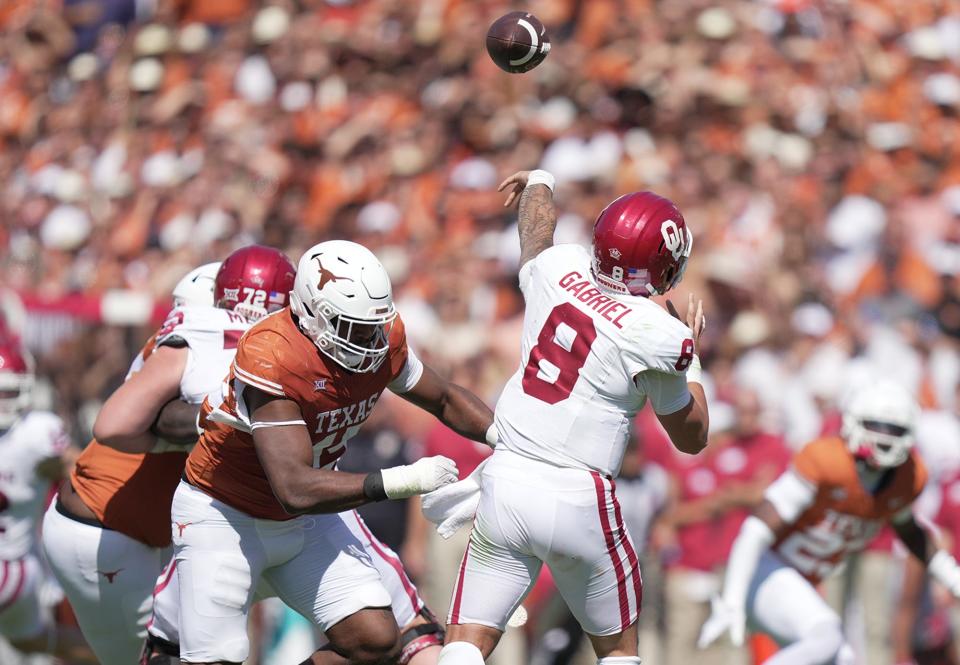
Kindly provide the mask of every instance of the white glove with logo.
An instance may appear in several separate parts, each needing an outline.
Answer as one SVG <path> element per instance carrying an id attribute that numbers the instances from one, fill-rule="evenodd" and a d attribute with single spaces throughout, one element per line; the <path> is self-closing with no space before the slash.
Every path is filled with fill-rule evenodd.
<path id="1" fill-rule="evenodd" d="M 433 491 L 458 480 L 458 470 L 454 460 L 441 456 L 424 457 L 412 464 L 383 469 L 381 473 L 384 491 L 389 499 L 401 499 Z"/>
<path id="2" fill-rule="evenodd" d="M 702 627 L 697 644 L 698 648 L 703 649 L 709 646 L 729 630 L 731 641 L 734 645 L 739 647 L 743 644 L 745 635 L 745 626 L 746 620 L 744 611 L 733 608 L 719 596 L 714 596 L 711 600 L 711 615 Z"/>

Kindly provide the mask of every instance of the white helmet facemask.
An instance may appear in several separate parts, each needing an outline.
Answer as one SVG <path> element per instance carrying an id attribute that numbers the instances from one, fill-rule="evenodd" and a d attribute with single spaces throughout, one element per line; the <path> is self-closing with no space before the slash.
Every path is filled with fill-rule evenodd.
<path id="1" fill-rule="evenodd" d="M 896 384 L 889 382 L 881 382 L 862 389 L 853 398 L 843 415 L 843 435 L 850 450 L 858 457 L 878 468 L 893 468 L 906 462 L 915 443 L 915 425 L 919 412 L 919 406 L 908 392 Z"/>
<path id="2" fill-rule="evenodd" d="M 319 350 L 346 369 L 355 372 L 375 372 L 382 364 L 390 350 L 389 338 L 396 315 L 389 279 L 381 264 L 369 250 L 355 243 L 344 241 L 329 241 L 314 246 L 300 259 L 294 289 L 290 295 L 291 310 L 297 316 L 300 328 L 317 346 Z"/>

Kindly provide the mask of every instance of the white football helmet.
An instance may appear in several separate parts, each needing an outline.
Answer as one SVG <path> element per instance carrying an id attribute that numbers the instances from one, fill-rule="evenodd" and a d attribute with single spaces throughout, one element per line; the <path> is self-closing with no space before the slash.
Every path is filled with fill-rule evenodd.
<path id="1" fill-rule="evenodd" d="M 294 287 L 290 295 L 290 308 L 298 318 L 300 328 L 318 347 L 323 353 L 348 370 L 356 372 L 375 372 L 388 355 L 390 331 L 396 315 L 389 276 L 375 255 L 363 246 L 349 241 L 335 240 L 317 244 L 308 250 L 299 261 Z"/>
<path id="2" fill-rule="evenodd" d="M 33 364 L 31 356 L 13 340 L 0 338 L 0 431 L 6 430 L 13 426 L 20 417 L 29 409 L 32 402 L 32 393 L 34 385 Z"/>
<path id="3" fill-rule="evenodd" d="M 178 282 L 173 291 L 174 308 L 186 305 L 214 306 L 214 283 L 221 264 L 220 262 L 212 262 L 193 269 Z"/>
<path id="4" fill-rule="evenodd" d="M 920 411 L 919 405 L 910 393 L 899 385 L 890 381 L 880 381 L 864 387 L 855 393 L 844 411 L 842 434 L 850 450 L 858 457 L 879 468 L 890 468 L 898 466 L 906 462 L 915 443 L 915 427 Z"/>

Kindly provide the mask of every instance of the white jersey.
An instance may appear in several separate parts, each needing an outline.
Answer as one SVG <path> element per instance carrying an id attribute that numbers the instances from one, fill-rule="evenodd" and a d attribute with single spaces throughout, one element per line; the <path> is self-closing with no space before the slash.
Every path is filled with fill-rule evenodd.
<path id="1" fill-rule="evenodd" d="M 671 414 L 690 402 L 684 374 L 693 357 L 694 347 L 691 330 L 650 299 L 615 294 L 601 289 L 591 275 L 591 257 L 585 248 L 575 245 L 559 245 L 548 249 L 522 267 L 519 277 L 526 304 L 522 340 L 522 365 L 506 385 L 496 407 L 495 418 L 500 437 L 499 447 L 558 466 L 589 469 L 614 477 L 619 470 L 632 420 L 649 396 L 657 414 Z"/>
<path id="2" fill-rule="evenodd" d="M 0 433 L 0 560 L 9 561 L 19 559 L 31 552 L 38 533 L 37 522 L 42 516 L 51 481 L 37 475 L 37 465 L 46 459 L 59 457 L 70 443 L 60 418 L 49 412 L 34 411 L 21 418 L 7 431 Z"/>
<path id="3" fill-rule="evenodd" d="M 190 404 L 200 404 L 209 393 L 220 394 L 222 382 L 229 372 L 240 337 L 252 324 L 240 315 L 232 311 L 208 306 L 181 306 L 171 311 L 156 338 L 156 346 L 188 347 L 187 361 L 180 383 L 180 399 Z M 144 362 L 139 355 L 131 368 L 131 373 L 139 370 Z"/>

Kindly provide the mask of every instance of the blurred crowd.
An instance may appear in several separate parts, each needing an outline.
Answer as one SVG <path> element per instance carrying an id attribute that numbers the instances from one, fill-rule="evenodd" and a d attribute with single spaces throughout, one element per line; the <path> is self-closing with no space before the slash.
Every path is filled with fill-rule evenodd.
<path id="1" fill-rule="evenodd" d="M 557 176 L 558 241 L 588 244 L 592 221 L 608 200 L 627 191 L 649 188 L 677 202 L 695 236 L 693 255 L 684 281 L 671 298 L 704 297 L 709 324 L 701 352 L 710 380 L 713 445 L 696 460 L 671 453 L 650 414 L 642 414 L 623 483 L 647 548 L 644 639 L 657 662 L 691 662 L 695 637 L 740 521 L 799 445 L 839 428 L 839 407 L 850 390 L 883 374 L 911 387 L 924 407 L 917 442 L 934 473 L 924 509 L 932 518 L 942 502 L 939 487 L 960 469 L 960 5 L 947 0 L 418 0 L 4 0 L 0 8 L 0 281 L 6 312 L 35 352 L 48 403 L 70 422 L 82 442 L 100 403 L 119 382 L 152 324 L 113 326 L 86 305 L 111 293 L 135 293 L 165 305 L 173 285 L 187 270 L 253 241 L 279 246 L 295 259 L 312 243 L 336 236 L 373 248 L 392 275 L 398 307 L 418 354 L 491 402 L 518 362 L 522 303 L 515 279 L 519 249 L 514 218 L 495 187 L 515 169 L 543 167 Z M 861 663 L 898 663 L 930 633 L 949 638 L 949 624 L 894 630 L 902 556 L 883 538 L 835 590 L 860 638 Z M 356 464 L 429 450 L 454 456 L 468 472 L 484 454 L 398 401 L 387 401 L 351 453 Z M 419 520 L 415 506 L 377 520 L 442 613 L 463 543 L 439 541 Z M 482 49 L 486 26 L 509 8 L 533 11 L 549 28 L 554 50 L 534 72 L 509 76 L 496 68 Z M 562 662 L 576 652 L 576 633 L 545 591 L 531 598 L 530 662 Z M 744 663 L 746 655 L 721 646 L 705 658 Z M 934 591 L 929 621 L 943 604 Z"/>

